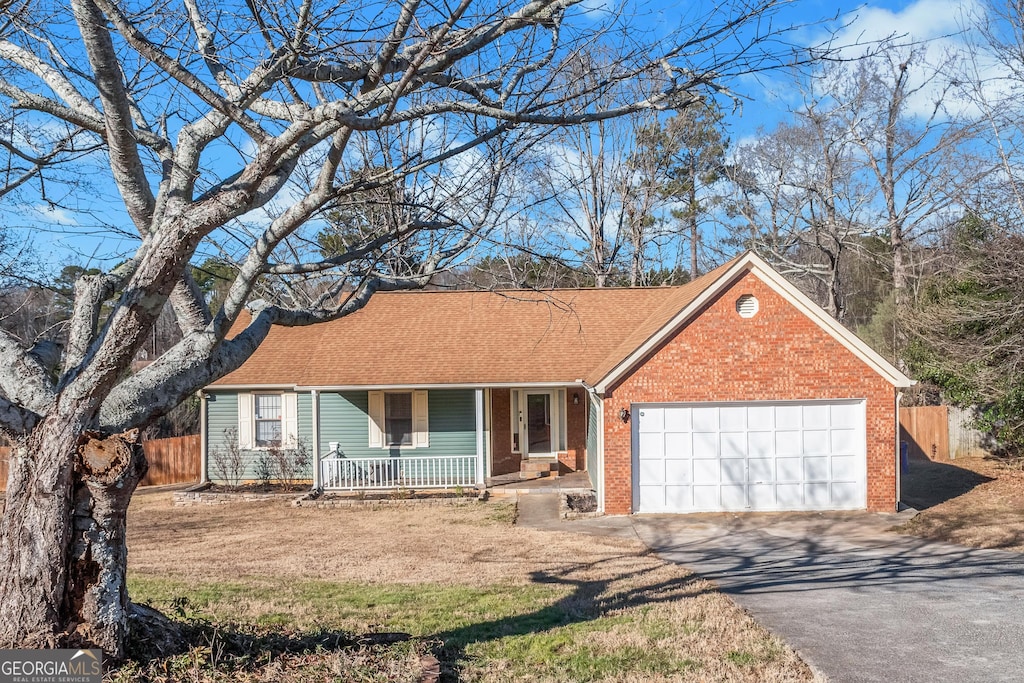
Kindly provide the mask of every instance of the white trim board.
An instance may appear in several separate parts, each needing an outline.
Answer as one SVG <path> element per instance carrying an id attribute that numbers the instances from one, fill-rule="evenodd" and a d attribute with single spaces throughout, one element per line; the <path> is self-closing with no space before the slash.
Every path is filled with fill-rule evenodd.
<path id="1" fill-rule="evenodd" d="M 748 252 L 669 321 L 596 383 L 594 389 L 602 395 L 616 382 L 638 365 L 642 360 L 694 318 L 707 303 L 731 286 L 745 273 L 752 273 L 795 307 L 892 385 L 899 388 L 909 387 L 916 383 L 872 349 L 854 334 L 841 325 L 758 256 L 752 252 Z"/>

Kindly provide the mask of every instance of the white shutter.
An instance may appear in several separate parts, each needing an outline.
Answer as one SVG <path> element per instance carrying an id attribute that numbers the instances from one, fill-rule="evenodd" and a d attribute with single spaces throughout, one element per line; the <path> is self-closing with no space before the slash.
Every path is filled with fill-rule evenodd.
<path id="1" fill-rule="evenodd" d="M 252 394 L 247 392 L 241 392 L 237 394 L 238 408 L 238 427 L 237 431 L 238 445 L 240 449 L 251 449 L 253 446 L 253 401 Z"/>
<path id="2" fill-rule="evenodd" d="M 413 446 L 417 448 L 424 448 L 429 446 L 428 394 L 426 390 L 413 391 Z"/>
<path id="3" fill-rule="evenodd" d="M 284 393 L 282 399 L 282 445 L 286 447 L 293 447 L 297 446 L 298 437 L 297 420 L 297 393 Z"/>
<path id="4" fill-rule="evenodd" d="M 383 426 L 384 420 L 384 391 L 368 391 L 369 440 L 369 447 L 374 448 L 382 448 L 384 445 Z"/>

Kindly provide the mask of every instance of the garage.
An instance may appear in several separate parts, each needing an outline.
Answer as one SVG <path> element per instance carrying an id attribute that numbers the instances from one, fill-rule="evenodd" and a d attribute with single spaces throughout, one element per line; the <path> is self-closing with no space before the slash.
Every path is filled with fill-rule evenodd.
<path id="1" fill-rule="evenodd" d="M 640 513 L 666 513 L 714 511 L 770 511 L 860 509 L 867 507 L 866 425 L 865 400 L 816 400 L 775 402 L 632 404 L 633 508 Z"/>

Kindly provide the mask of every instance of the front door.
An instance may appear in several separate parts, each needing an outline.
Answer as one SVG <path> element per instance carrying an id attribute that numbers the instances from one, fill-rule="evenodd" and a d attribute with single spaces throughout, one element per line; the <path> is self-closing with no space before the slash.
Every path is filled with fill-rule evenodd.
<path id="1" fill-rule="evenodd" d="M 540 456 L 551 455 L 554 450 L 552 446 L 552 404 L 550 392 L 538 393 L 532 393 L 526 392 L 526 423 L 525 428 L 526 434 L 527 456 Z"/>

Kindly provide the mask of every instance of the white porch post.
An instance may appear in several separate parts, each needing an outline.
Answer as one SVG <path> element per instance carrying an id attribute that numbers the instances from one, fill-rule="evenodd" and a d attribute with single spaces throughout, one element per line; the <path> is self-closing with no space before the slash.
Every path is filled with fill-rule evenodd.
<path id="1" fill-rule="evenodd" d="M 317 389 L 311 390 L 312 434 L 313 466 L 313 483 L 312 488 L 315 490 L 321 488 L 322 484 L 320 444 L 320 427 L 319 394 Z"/>
<path id="2" fill-rule="evenodd" d="M 485 483 L 484 462 L 484 393 L 482 389 L 475 389 L 475 395 L 476 417 L 476 475 L 477 485 L 481 486 Z"/>

